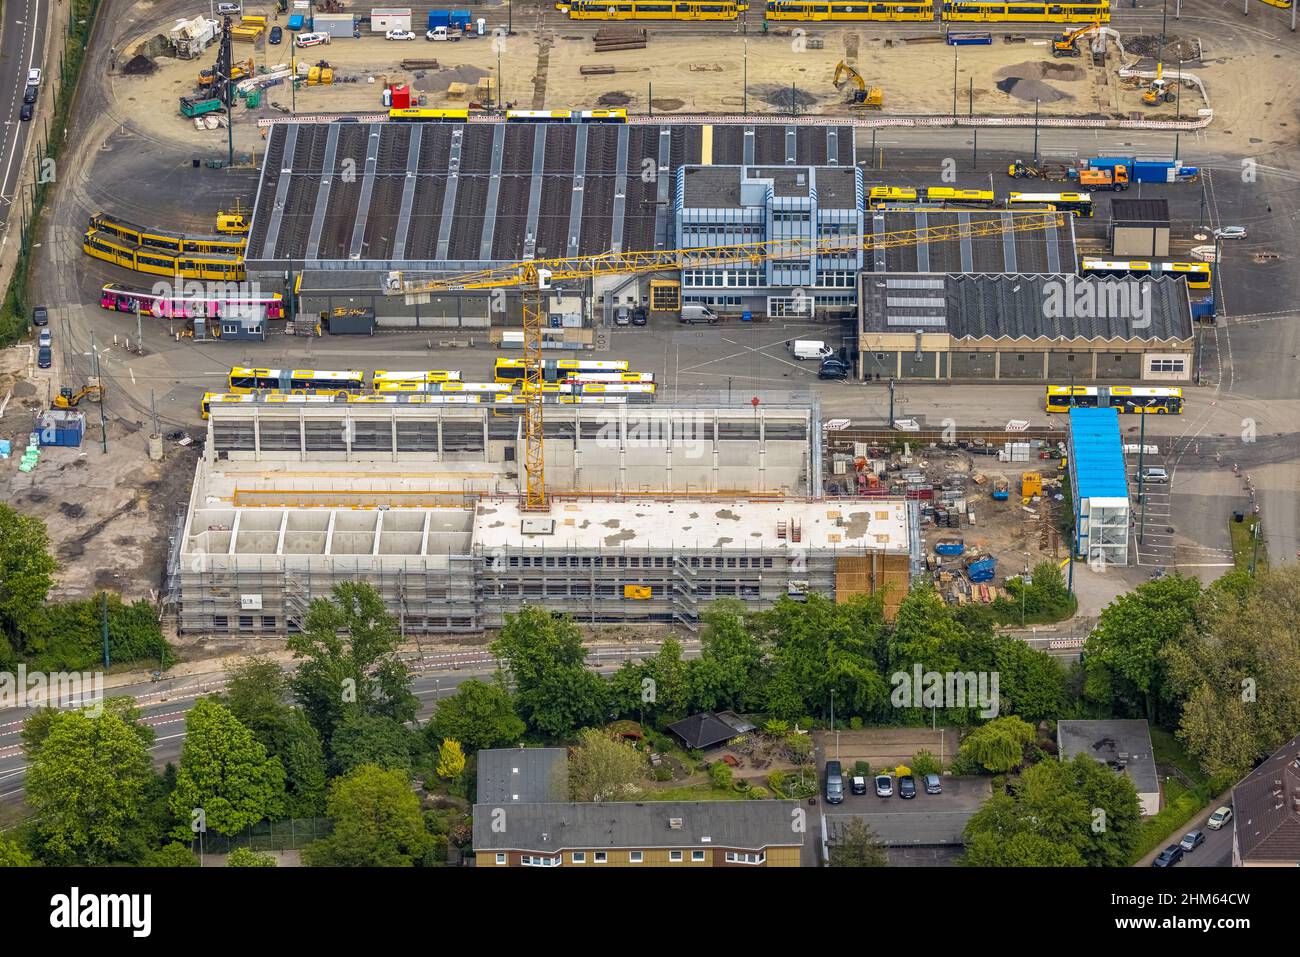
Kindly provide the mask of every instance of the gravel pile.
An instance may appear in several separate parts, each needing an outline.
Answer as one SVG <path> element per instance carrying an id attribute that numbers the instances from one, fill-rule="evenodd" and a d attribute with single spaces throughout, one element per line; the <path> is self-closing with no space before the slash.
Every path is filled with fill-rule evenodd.
<path id="1" fill-rule="evenodd" d="M 1073 99 L 1069 95 L 1045 82 L 1036 78 L 1010 76 L 996 82 L 996 86 L 999 90 L 1018 99 L 1028 102 L 1040 101 L 1046 103 L 1054 102 L 1065 99 Z"/>

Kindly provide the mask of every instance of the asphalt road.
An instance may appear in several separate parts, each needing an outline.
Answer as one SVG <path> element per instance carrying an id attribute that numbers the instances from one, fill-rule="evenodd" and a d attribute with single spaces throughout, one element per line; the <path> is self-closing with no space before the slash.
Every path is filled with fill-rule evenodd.
<path id="1" fill-rule="evenodd" d="M 28 139 L 33 125 L 40 123 L 42 111 L 49 109 L 51 77 L 43 77 L 41 93 L 32 122 L 24 122 L 19 120 L 28 69 L 35 67 L 44 69 L 45 34 L 49 18 L 49 0 L 8 0 L 3 7 L 3 26 L 0 30 L 0 101 L 3 105 L 4 125 L 3 141 L 0 148 L 0 222 L 6 231 L 3 241 L 7 243 L 10 219 L 16 224 L 22 204 L 16 193 L 21 176 Z"/>

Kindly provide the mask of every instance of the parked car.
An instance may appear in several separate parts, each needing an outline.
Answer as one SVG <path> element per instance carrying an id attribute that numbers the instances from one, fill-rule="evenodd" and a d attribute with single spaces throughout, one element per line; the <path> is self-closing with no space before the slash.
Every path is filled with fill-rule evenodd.
<path id="1" fill-rule="evenodd" d="M 887 797 L 892 796 L 893 792 L 892 779 L 889 775 L 883 774 L 875 776 L 875 790 L 878 797 Z"/>
<path id="2" fill-rule="evenodd" d="M 648 319 L 648 314 L 647 309 L 643 306 L 638 306 L 632 311 L 631 324 L 635 326 L 643 326 L 647 325 Z"/>
<path id="3" fill-rule="evenodd" d="M 1155 858 L 1152 864 L 1153 867 L 1172 867 L 1181 861 L 1184 854 L 1183 848 L 1178 844 L 1171 844 Z"/>
<path id="4" fill-rule="evenodd" d="M 241 6 L 239 3 L 227 2 L 222 2 L 217 5 L 217 13 L 225 15 L 233 15 L 241 13 Z"/>
<path id="5" fill-rule="evenodd" d="M 48 347 L 52 346 L 52 334 L 48 327 L 41 329 L 39 334 L 38 343 L 38 347 Z"/>
<path id="6" fill-rule="evenodd" d="M 1190 853 L 1205 842 L 1205 834 L 1197 829 L 1186 834 L 1180 842 L 1180 847 L 1186 852 Z"/>
<path id="7" fill-rule="evenodd" d="M 829 358 L 822 361 L 817 377 L 822 380 L 846 380 L 851 375 L 851 365 L 838 359 Z"/>
<path id="8" fill-rule="evenodd" d="M 942 785 L 940 775 L 932 773 L 923 776 L 924 787 L 927 794 L 938 794 L 942 793 Z"/>
<path id="9" fill-rule="evenodd" d="M 1214 230 L 1214 236 L 1218 239 L 1243 239 L 1247 238 L 1247 229 L 1242 226 L 1229 226 L 1218 228 Z"/>
<path id="10" fill-rule="evenodd" d="M 295 40 L 295 44 L 300 47 L 308 47 L 326 43 L 330 40 L 328 34 L 320 33 L 304 33 L 299 35 Z"/>
<path id="11" fill-rule="evenodd" d="M 445 26 L 438 26 L 426 32 L 426 40 L 431 42 L 436 41 L 446 41 L 455 42 L 460 39 L 460 33 L 451 31 Z"/>
<path id="12" fill-rule="evenodd" d="M 682 306 L 680 317 L 681 323 L 692 324 L 701 323 L 716 324 L 719 320 L 719 316 L 706 306 L 697 304 L 690 304 Z"/>
<path id="13" fill-rule="evenodd" d="M 38 367 L 44 369 L 52 367 L 52 352 L 51 347 L 47 346 L 39 347 L 38 354 Z"/>
<path id="14" fill-rule="evenodd" d="M 827 761 L 825 768 L 826 781 L 825 786 L 825 799 L 828 804 L 835 804 L 842 803 L 844 796 L 843 781 L 841 765 L 839 761 Z"/>
<path id="15" fill-rule="evenodd" d="M 33 104 L 37 101 L 39 94 L 39 86 L 30 84 L 26 86 L 24 93 L 23 103 L 28 104 Z"/>
<path id="16" fill-rule="evenodd" d="M 27 84 L 32 85 L 39 86 L 42 81 L 42 71 L 37 68 L 30 68 L 27 74 Z"/>
<path id="17" fill-rule="evenodd" d="M 388 30 L 385 35 L 387 40 L 415 40 L 415 33 L 408 30 Z"/>
<path id="18" fill-rule="evenodd" d="M 48 311 L 46 307 L 42 306 L 37 306 L 33 308 L 32 317 L 32 324 L 36 326 L 44 326 L 48 324 Z"/>
<path id="19" fill-rule="evenodd" d="M 1141 469 L 1141 477 L 1143 482 L 1147 484 L 1167 484 L 1169 479 L 1167 471 L 1161 467 L 1148 467 Z"/>
<path id="20" fill-rule="evenodd" d="M 278 45 L 282 43 L 283 32 L 281 26 L 273 26 L 270 31 L 268 37 L 268 43 L 272 45 Z"/>
<path id="21" fill-rule="evenodd" d="M 854 795 L 864 795 L 867 791 L 867 784 L 865 775 L 854 775 L 851 779 L 851 790 Z"/>
<path id="22" fill-rule="evenodd" d="M 1218 830 L 1233 819 L 1233 812 L 1230 807 L 1224 806 L 1217 809 L 1209 818 L 1206 825 L 1210 830 Z"/>
<path id="23" fill-rule="evenodd" d="M 623 326 L 629 325 L 631 321 L 631 312 L 629 308 L 625 307 L 618 307 L 615 312 L 614 321 L 616 325 Z"/>
<path id="24" fill-rule="evenodd" d="M 32 118 L 34 110 L 34 105 L 29 103 L 23 103 L 20 108 L 20 121 L 30 121 Z"/>
<path id="25" fill-rule="evenodd" d="M 903 799 L 911 799 L 916 797 L 917 791 L 915 779 L 912 775 L 905 775 L 899 778 L 899 796 Z"/>

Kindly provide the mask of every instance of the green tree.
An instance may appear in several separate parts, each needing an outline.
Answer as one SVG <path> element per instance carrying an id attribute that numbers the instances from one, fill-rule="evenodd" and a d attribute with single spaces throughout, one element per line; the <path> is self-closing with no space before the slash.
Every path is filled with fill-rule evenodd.
<path id="1" fill-rule="evenodd" d="M 345 712 L 334 733 L 333 762 L 336 774 L 342 774 L 366 764 L 375 765 L 382 768 L 409 771 L 412 765 L 412 752 L 417 740 L 412 732 L 404 725 L 389 717 L 367 715 L 354 708 Z"/>
<path id="2" fill-rule="evenodd" d="M 197 867 L 200 863 L 193 852 L 186 845 L 176 841 L 172 841 L 159 848 L 151 850 L 144 858 L 142 866 L 156 868 Z"/>
<path id="3" fill-rule="evenodd" d="M 982 831 L 968 837 L 962 864 L 969 866 L 986 867 L 1081 867 L 1086 864 L 1079 852 L 1074 846 L 1061 844 L 1033 833 L 1020 832 L 1007 836 L 997 833 Z"/>
<path id="4" fill-rule="evenodd" d="M 49 553 L 49 541 L 44 522 L 36 517 L 23 515 L 8 505 L 0 503 L 0 627 L 13 638 L 33 611 L 43 605 L 52 586 L 57 564 Z"/>
<path id="5" fill-rule="evenodd" d="M 518 614 L 506 614 L 506 622 L 491 649 L 503 662 L 514 683 L 519 712 L 529 726 L 549 737 L 565 737 L 579 727 L 601 723 L 605 719 L 606 689 L 603 680 L 585 668 L 586 653 L 579 630 L 569 618 L 555 616 L 539 606 L 525 606 Z"/>
<path id="6" fill-rule="evenodd" d="M 624 799 L 638 792 L 645 772 L 645 760 L 644 755 L 622 739 L 602 729 L 587 728 L 578 733 L 578 745 L 571 750 L 568 763 L 569 775 L 568 787 L 570 799 L 576 801 L 607 801 Z"/>
<path id="7" fill-rule="evenodd" d="M 0 834 L 0 868 L 7 867 L 33 867 L 36 863 L 30 854 L 17 842 Z"/>
<path id="8" fill-rule="evenodd" d="M 472 679 L 461 683 L 455 695 L 439 701 L 435 712 L 426 726 L 426 740 L 431 748 L 444 739 L 453 738 L 461 742 L 464 748 L 470 752 L 517 743 L 526 734 L 526 726 L 516 713 L 510 694 L 499 677 L 489 682 Z"/>
<path id="9" fill-rule="evenodd" d="M 231 851 L 227 858 L 227 867 L 269 867 L 273 868 L 278 866 L 276 859 L 273 855 L 265 853 L 258 853 L 244 847 L 240 847 Z"/>
<path id="10" fill-rule="evenodd" d="M 995 669 L 999 675 L 999 710 L 1005 714 L 1013 714 L 1034 722 L 1057 717 L 1064 710 L 1067 698 L 1067 674 L 1057 659 L 1046 652 L 1033 649 L 1023 641 L 1007 636 L 999 636 L 995 641 Z"/>
<path id="11" fill-rule="evenodd" d="M 1151 721 L 1157 721 L 1159 702 L 1167 696 L 1164 662 L 1172 646 L 1187 640 L 1197 627 L 1200 586 L 1196 579 L 1172 575 L 1140 585 L 1134 591 L 1121 595 L 1105 608 L 1085 646 L 1086 664 L 1098 683 L 1092 685 L 1093 694 L 1106 693 L 1113 708 L 1120 712 L 1135 712 Z"/>
<path id="12" fill-rule="evenodd" d="M 834 837 L 829 843 L 829 867 L 887 867 L 888 861 L 885 849 L 864 819 L 859 817 L 851 817 L 848 822 L 837 829 Z"/>
<path id="13" fill-rule="evenodd" d="M 318 734 L 303 711 L 289 704 L 286 699 L 290 692 L 288 679 L 278 664 L 268 660 L 254 658 L 228 669 L 224 702 L 236 719 L 246 726 L 266 749 L 268 756 L 279 758 L 284 769 L 286 799 L 284 812 L 287 817 L 315 817 L 323 814 L 326 788 L 326 764 L 322 745 Z"/>
<path id="14" fill-rule="evenodd" d="M 942 769 L 939 760 L 928 750 L 920 750 L 914 754 L 911 760 L 910 767 L 914 775 L 921 777 L 930 774 L 939 774 Z"/>
<path id="15" fill-rule="evenodd" d="M 186 736 L 175 788 L 168 803 L 179 822 L 172 833 L 179 840 L 190 840 L 193 835 L 191 828 L 195 812 L 202 811 L 202 820 L 207 830 L 230 836 L 266 818 L 274 819 L 281 814 L 284 803 L 284 771 L 279 759 L 267 755 L 266 748 L 222 705 L 211 699 L 199 699 L 189 713 L 186 722 Z"/>
<path id="16" fill-rule="evenodd" d="M 436 774 L 445 780 L 453 782 L 458 781 L 464 772 L 466 763 L 465 755 L 459 742 L 454 739 L 447 739 L 442 742 L 439 751 Z"/>
<path id="17" fill-rule="evenodd" d="M 1025 749 L 1034 742 L 1036 735 L 1034 727 L 1018 717 L 1008 716 L 995 719 L 970 731 L 961 742 L 958 755 L 960 761 L 974 764 L 988 772 L 1001 773 L 1009 771 L 1021 765 L 1025 758 Z"/>
<path id="18" fill-rule="evenodd" d="M 311 602 L 301 633 L 291 636 L 286 644 L 300 664 L 290 683 L 293 691 L 328 750 L 332 752 L 334 731 L 351 705 L 356 705 L 365 715 L 389 718 L 402 724 L 414 720 L 418 702 L 410 690 L 411 676 L 397 654 L 399 635 L 396 621 L 387 611 L 377 589 L 365 582 L 343 582 L 334 587 L 332 599 L 316 599 Z"/>
<path id="19" fill-rule="evenodd" d="M 731 766 L 724 761 L 719 760 L 712 765 L 709 770 L 709 775 L 712 787 L 717 790 L 731 790 L 734 778 Z"/>
<path id="20" fill-rule="evenodd" d="M 764 701 L 764 686 L 768 677 L 761 642 L 748 628 L 745 605 L 734 599 L 723 599 L 710 604 L 701 615 L 703 625 L 700 636 L 700 657 L 689 662 L 687 667 L 690 683 L 690 708 L 699 710 L 738 709 L 743 711 Z"/>
<path id="21" fill-rule="evenodd" d="M 373 765 L 363 765 L 332 782 L 326 808 L 334 823 L 333 833 L 308 845 L 302 852 L 303 862 L 309 866 L 411 867 L 433 846 L 433 837 L 425 829 L 418 796 L 411 790 L 408 775 L 396 770 L 384 770 Z"/>
<path id="22" fill-rule="evenodd" d="M 116 712 L 106 708 L 98 716 L 76 711 L 57 712 L 35 754 L 30 756 L 25 799 L 34 812 L 38 855 L 47 863 L 63 866 L 78 864 L 94 866 L 137 859 L 150 835 L 141 835 L 140 827 L 154 775 L 142 735 Z"/>

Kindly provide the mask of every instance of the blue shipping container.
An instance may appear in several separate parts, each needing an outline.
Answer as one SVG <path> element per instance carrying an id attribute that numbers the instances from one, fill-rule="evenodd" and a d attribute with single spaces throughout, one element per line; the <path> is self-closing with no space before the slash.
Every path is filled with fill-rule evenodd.
<path id="1" fill-rule="evenodd" d="M 436 27 L 440 26 L 449 27 L 451 24 L 451 12 L 447 10 L 432 9 L 428 15 L 428 29 L 432 30 Z"/>
<path id="2" fill-rule="evenodd" d="M 947 33 L 945 36 L 948 45 L 958 46 L 963 45 L 991 45 L 993 36 L 989 33 Z"/>
<path id="3" fill-rule="evenodd" d="M 1089 168 L 1096 169 L 1113 169 L 1120 166 L 1131 167 L 1135 164 L 1133 158 L 1121 157 L 1095 157 L 1087 160 L 1086 164 Z"/>
<path id="4" fill-rule="evenodd" d="M 463 28 L 471 23 L 472 16 L 469 10 L 453 10 L 450 14 L 450 21 L 451 25 L 459 28 Z"/>
<path id="5" fill-rule="evenodd" d="M 289 17 L 287 26 L 290 31 L 296 31 L 301 30 L 304 20 L 303 15 L 295 14 Z"/>

